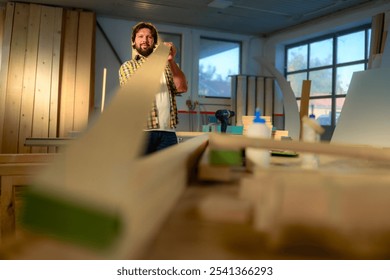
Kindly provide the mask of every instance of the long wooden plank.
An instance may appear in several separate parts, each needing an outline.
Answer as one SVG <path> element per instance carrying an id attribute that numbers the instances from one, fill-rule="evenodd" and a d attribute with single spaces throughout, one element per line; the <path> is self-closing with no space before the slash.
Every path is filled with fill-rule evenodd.
<path id="1" fill-rule="evenodd" d="M 274 78 L 268 77 L 266 77 L 265 80 L 265 105 L 264 112 L 262 112 L 262 115 L 266 116 L 270 116 L 273 117 L 274 111 Z"/>
<path id="2" fill-rule="evenodd" d="M 54 160 L 54 159 L 59 157 L 59 155 L 57 154 L 46 154 L 40 153 L 34 154 L 30 153 L 26 154 L 22 154 L 18 153 L 20 154 L 0 154 L 0 164 L 19 163 L 36 163 L 49 162 Z"/>
<path id="3" fill-rule="evenodd" d="M 310 96 L 311 80 L 303 80 L 302 83 L 302 89 L 300 107 L 300 117 L 302 121 L 303 116 L 309 116 L 308 111 L 309 113 L 309 102 Z"/>
<path id="4" fill-rule="evenodd" d="M 3 40 L 4 32 L 5 21 L 6 15 L 6 11 L 5 7 L 0 7 L 0 71 L 1 69 L 2 50 Z"/>
<path id="5" fill-rule="evenodd" d="M 34 109 L 33 124 L 32 137 L 48 137 L 49 127 L 49 114 L 51 90 L 51 82 L 53 50 L 53 40 L 55 13 L 54 7 L 42 6 L 39 41 L 38 51 L 37 72 L 36 86 L 35 90 Z M 32 147 L 32 152 L 47 152 L 47 148 L 41 147 Z"/>
<path id="6" fill-rule="evenodd" d="M 23 85 L 21 109 L 21 117 L 20 122 L 18 152 L 21 153 L 30 153 L 32 148 L 24 146 L 25 139 L 32 136 L 32 125 L 34 106 L 35 85 L 36 79 L 37 60 L 38 52 L 38 47 L 41 11 L 41 6 L 32 4 L 31 3 L 29 13 L 29 19 L 27 35 L 27 41 L 26 56 L 23 80 Z"/>
<path id="7" fill-rule="evenodd" d="M 317 143 L 294 141 L 280 141 L 269 139 L 253 139 L 248 137 L 237 135 L 222 135 L 213 133 L 215 134 L 210 134 L 209 138 L 210 148 L 225 149 L 234 149 L 250 147 L 259 148 L 270 149 L 293 150 L 291 151 L 325 154 L 338 156 L 358 158 L 376 161 L 390 161 L 390 150 L 388 149 L 376 148 L 368 146 L 364 146 L 364 147 L 356 145 L 338 144 L 333 143 L 331 144 L 323 142 Z"/>
<path id="8" fill-rule="evenodd" d="M 79 22 L 78 41 L 77 54 L 76 73 L 75 96 L 74 126 L 74 131 L 82 131 L 87 127 L 90 109 L 91 100 L 93 92 L 94 72 L 93 66 L 94 56 L 95 34 L 95 14 L 91 12 L 80 12 Z"/>
<path id="9" fill-rule="evenodd" d="M 232 92 L 231 101 L 231 109 L 235 112 L 237 112 L 237 93 L 236 95 L 237 89 L 237 75 L 235 75 L 231 77 L 231 88 Z M 232 117 L 231 120 L 232 125 L 236 125 L 237 121 L 236 115 Z"/>
<path id="10" fill-rule="evenodd" d="M 242 116 L 247 115 L 247 76 L 242 75 L 237 76 L 236 103 L 236 113 L 235 111 L 236 119 L 236 125 L 240 126 L 241 124 L 242 126 Z"/>
<path id="11" fill-rule="evenodd" d="M 265 95 L 264 91 L 265 87 L 265 78 L 263 77 L 257 77 L 256 80 L 256 108 L 260 108 L 261 112 L 264 112 L 265 102 Z"/>
<path id="12" fill-rule="evenodd" d="M 2 152 L 3 133 L 5 113 L 5 106 L 7 87 L 9 61 L 10 59 L 1 59 L 1 67 L 2 71 L 0 71 L 0 152 Z M 11 41 L 14 12 L 15 5 L 11 2 L 8 2 L 6 8 L 5 20 L 4 24 L 2 48 L 2 58 L 10 58 Z"/>
<path id="13" fill-rule="evenodd" d="M 15 6 L 15 12 L 14 23 L 12 32 L 12 36 L 8 78 L 6 93 L 5 106 L 4 126 L 3 135 L 2 151 L 9 153 L 16 153 L 18 148 L 18 138 L 20 117 L 23 83 L 23 79 L 25 59 L 25 54 L 27 39 L 27 31 L 29 11 L 29 5 L 18 3 Z"/>
<path id="14" fill-rule="evenodd" d="M 247 110 L 246 115 L 255 115 L 256 105 L 256 77 L 254 76 L 249 76 L 247 80 L 248 85 L 247 88 Z"/>
<path id="15" fill-rule="evenodd" d="M 302 120 L 304 116 L 309 116 L 309 106 L 310 94 L 311 84 L 311 80 L 303 80 L 302 85 L 301 99 L 300 106 L 300 122 L 301 126 L 300 135 L 300 139 L 302 136 Z"/>
<path id="16" fill-rule="evenodd" d="M 55 8 L 54 12 L 55 16 L 54 18 L 53 47 L 52 67 L 51 82 L 50 108 L 49 115 L 49 137 L 57 137 L 58 125 L 58 119 L 60 91 L 61 60 L 62 43 L 63 35 L 62 31 L 63 23 L 63 15 L 64 13 L 63 8 Z M 56 152 L 56 147 L 48 147 L 49 152 Z"/>
<path id="17" fill-rule="evenodd" d="M 74 124 L 74 110 L 76 70 L 78 29 L 79 21 L 79 13 L 76 11 L 66 10 L 65 12 L 64 35 L 63 58 L 61 85 L 60 110 L 59 129 L 59 137 L 67 137 L 69 132 L 74 130 L 73 122 Z"/>

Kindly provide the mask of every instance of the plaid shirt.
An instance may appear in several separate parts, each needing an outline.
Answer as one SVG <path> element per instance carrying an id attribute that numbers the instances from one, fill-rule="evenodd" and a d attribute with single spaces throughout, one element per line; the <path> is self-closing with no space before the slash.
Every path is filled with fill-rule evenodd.
<path id="1" fill-rule="evenodd" d="M 168 64 L 167 64 L 164 72 L 166 80 L 170 98 L 170 126 L 173 130 L 175 128 L 178 122 L 177 106 L 175 96 L 177 94 L 177 90 L 173 80 L 173 76 L 170 68 Z M 127 61 L 120 66 L 119 73 L 119 77 L 120 85 L 123 86 L 135 72 L 139 68 L 140 68 L 147 58 L 140 55 L 136 55 L 134 59 Z M 147 121 L 147 129 L 159 129 L 158 115 L 158 111 L 155 100 L 154 100 L 152 104 L 152 108 L 149 114 Z"/>

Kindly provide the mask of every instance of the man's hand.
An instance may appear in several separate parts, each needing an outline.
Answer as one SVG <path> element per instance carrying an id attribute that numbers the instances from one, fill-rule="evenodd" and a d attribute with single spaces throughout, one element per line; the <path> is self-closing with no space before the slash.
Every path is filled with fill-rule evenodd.
<path id="1" fill-rule="evenodd" d="M 164 45 L 168 46 L 170 48 L 170 52 L 168 57 L 168 61 L 170 61 L 174 60 L 176 53 L 177 52 L 176 48 L 172 42 L 164 42 Z"/>

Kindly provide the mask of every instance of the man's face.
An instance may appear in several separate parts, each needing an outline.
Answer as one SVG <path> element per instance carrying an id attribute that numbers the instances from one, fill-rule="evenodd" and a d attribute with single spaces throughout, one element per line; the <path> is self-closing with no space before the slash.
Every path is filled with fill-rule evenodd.
<path id="1" fill-rule="evenodd" d="M 135 48 L 138 52 L 140 54 L 146 57 L 152 53 L 154 48 L 155 43 L 154 40 L 151 30 L 147 28 L 141 28 L 137 33 L 134 40 Z"/>

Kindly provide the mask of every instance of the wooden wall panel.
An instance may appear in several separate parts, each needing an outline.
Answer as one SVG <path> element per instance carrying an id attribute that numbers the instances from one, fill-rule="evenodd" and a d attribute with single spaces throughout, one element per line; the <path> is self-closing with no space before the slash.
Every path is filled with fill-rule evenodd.
<path id="1" fill-rule="evenodd" d="M 76 130 L 81 131 L 88 125 L 89 116 L 94 100 L 94 68 L 95 46 L 95 29 L 96 19 L 94 13 L 78 11 L 33 4 L 10 3 L 0 16 L 0 21 L 4 27 L 4 32 L 0 35 L 3 43 L 2 48 L 1 66 L 3 70 L 0 77 L 0 153 L 56 152 L 54 148 L 24 147 L 26 137 L 43 138 L 68 136 L 68 132 Z"/>
<path id="2" fill-rule="evenodd" d="M 52 8 L 44 6 L 42 7 L 39 38 L 38 53 L 36 83 L 34 103 L 33 128 L 32 133 L 32 137 L 38 137 L 47 138 L 49 130 L 49 116 L 50 104 L 51 88 L 52 58 L 54 23 L 55 14 Z M 43 147 L 33 147 L 31 152 L 47 152 L 47 148 Z"/>
<path id="3" fill-rule="evenodd" d="M 27 31 L 29 11 L 29 5 L 27 4 L 16 3 L 12 33 L 11 49 L 9 59 L 8 77 L 5 102 L 5 108 L 6 108 L 4 117 L 3 138 L 2 149 L 8 153 L 17 153 L 18 147 L 19 129 L 21 102 L 23 83 L 23 78 L 25 58 L 25 53 L 27 41 Z"/>
<path id="4" fill-rule="evenodd" d="M 5 7 L 0 7 L 0 60 L 1 62 L 2 52 L 3 39 L 4 33 L 5 15 Z M 1 63 L 0 65 L 0 72 L 1 70 Z"/>
<path id="5" fill-rule="evenodd" d="M 93 94 L 94 76 L 94 59 L 95 51 L 94 47 L 95 43 L 95 14 L 90 12 L 80 12 L 79 22 L 78 41 L 77 55 L 76 74 L 75 100 L 74 125 L 74 130 L 81 131 L 87 127 L 91 104 L 91 98 Z M 91 81 L 89 83 L 85 81 Z"/>
<path id="6" fill-rule="evenodd" d="M 27 137 L 31 137 L 32 129 L 33 108 L 35 91 L 36 74 L 38 50 L 39 35 L 41 11 L 41 6 L 37 5 L 30 5 L 30 10 L 28 28 L 25 67 L 23 81 L 22 99 L 21 108 L 21 115 L 19 131 L 19 153 L 30 153 L 32 148 L 24 146 L 24 139 Z"/>
<path id="7" fill-rule="evenodd" d="M 5 113 L 5 104 L 7 89 L 8 71 L 6 70 L 9 66 L 9 62 L 11 42 L 13 21 L 14 15 L 14 10 L 15 6 L 14 3 L 7 3 L 4 24 L 3 35 L 2 54 L 1 67 L 2 71 L 0 71 L 0 131 L 0 151 L 2 150 L 3 136 L 4 121 Z"/>
<path id="8" fill-rule="evenodd" d="M 63 52 L 62 81 L 61 86 L 60 109 L 59 132 L 59 137 L 64 137 L 68 136 L 68 132 L 74 130 L 73 124 L 74 108 L 74 100 L 76 73 L 77 49 L 78 30 L 79 20 L 79 12 L 67 10 L 65 13 L 64 40 Z"/>
<path id="9" fill-rule="evenodd" d="M 54 138 L 58 136 L 58 122 L 60 93 L 61 73 L 61 65 L 62 61 L 61 57 L 63 37 L 62 34 L 62 28 L 64 20 L 64 10 L 61 8 L 55 8 L 54 13 L 55 14 L 54 21 L 53 45 L 52 76 L 49 116 L 49 137 Z M 49 147 L 49 152 L 56 152 L 56 147 Z"/>

